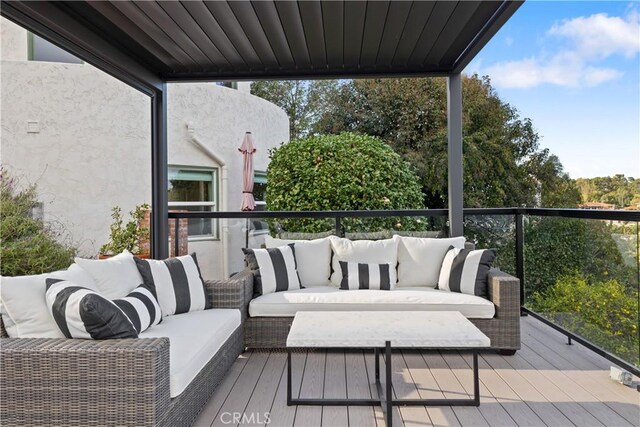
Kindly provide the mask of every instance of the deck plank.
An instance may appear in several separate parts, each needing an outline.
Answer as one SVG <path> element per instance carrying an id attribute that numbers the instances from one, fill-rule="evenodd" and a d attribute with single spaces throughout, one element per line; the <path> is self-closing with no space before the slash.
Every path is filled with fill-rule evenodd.
<path id="1" fill-rule="evenodd" d="M 421 398 L 415 383 L 412 378 L 401 351 L 393 352 L 391 360 L 392 364 L 392 379 L 393 387 L 396 398 L 401 399 L 414 399 Z M 405 427 L 423 426 L 431 426 L 433 425 L 426 409 L 424 406 L 401 406 L 400 411 Z"/>
<path id="2" fill-rule="evenodd" d="M 505 363 L 500 363 L 500 359 L 498 355 L 494 354 L 484 354 L 480 361 L 480 365 L 485 369 L 491 369 L 504 379 L 516 393 L 522 401 L 526 402 L 533 411 L 549 426 L 564 426 L 569 427 L 574 425 L 553 403 L 548 401 L 539 391 L 529 385 L 522 375 L 517 371 L 512 369 Z"/>
<path id="3" fill-rule="evenodd" d="M 252 352 L 245 352 L 238 357 L 221 383 L 207 404 L 203 409 L 194 423 L 194 426 L 202 427 L 211 426 L 219 411 L 227 398 L 230 391 L 243 371 L 247 361 L 253 354 Z"/>
<path id="4" fill-rule="evenodd" d="M 326 353 L 326 366 L 324 374 L 324 398 L 347 398 L 346 389 L 346 376 L 345 355 L 344 351 L 331 350 Z M 329 427 L 348 427 L 349 423 L 348 410 L 346 406 L 335 406 L 333 407 L 327 406 L 323 408 L 322 419 L 322 426 Z"/>
<path id="5" fill-rule="evenodd" d="M 447 399 L 470 398 L 469 395 L 451 371 L 443 358 L 439 353 L 430 351 L 431 352 L 421 352 L 423 357 L 438 385 Z M 453 407 L 453 410 L 458 420 L 462 426 L 472 426 L 476 427 L 483 426 L 488 426 L 488 424 L 477 407 Z"/>
<path id="6" fill-rule="evenodd" d="M 582 406 L 603 424 L 607 426 L 628 426 L 632 425 L 608 406 L 599 400 L 580 385 L 576 383 L 562 371 L 557 369 L 546 360 L 533 351 L 528 346 L 523 345 L 521 350 L 517 353 L 517 357 L 530 364 L 553 384 L 563 389 L 567 390 L 568 395 Z"/>
<path id="7" fill-rule="evenodd" d="M 564 350 L 556 348 L 557 352 L 550 348 L 540 341 L 533 342 L 534 338 L 529 336 L 530 349 L 534 351 L 553 365 L 555 369 L 562 370 L 566 375 L 616 412 L 632 424 L 638 425 L 638 407 L 637 394 L 635 402 L 629 402 L 628 398 L 622 396 L 626 390 L 632 391 L 625 386 L 612 382 L 608 376 L 608 372 L 601 369 L 593 368 L 577 368 L 570 359 L 571 354 L 562 354 Z M 568 353 L 576 353 L 569 350 Z"/>
<path id="8" fill-rule="evenodd" d="M 212 423 L 212 427 L 223 427 L 229 425 L 228 421 L 229 415 L 224 414 L 236 414 L 234 413 L 244 414 L 247 404 L 260 377 L 270 354 L 266 352 L 255 352 L 248 360 L 241 374 L 231 389 L 224 403 L 221 407 L 218 414 L 214 419 Z"/>
<path id="9" fill-rule="evenodd" d="M 481 404 L 479 410 L 487 421 L 492 426 L 518 426 L 507 412 L 485 387 L 480 378 L 480 400 Z M 470 355 L 466 358 L 457 352 L 443 354 L 444 359 L 458 380 L 469 394 L 473 394 L 473 383 L 472 356 Z"/>
<path id="10" fill-rule="evenodd" d="M 420 398 L 425 399 L 443 399 L 444 395 L 438 386 L 426 363 L 421 355 L 418 351 L 403 351 L 403 355 L 407 367 L 412 378 L 416 385 Z M 448 406 L 440 407 L 427 407 L 427 412 L 433 425 L 438 427 L 443 426 L 461 426 L 452 408 Z"/>
<path id="11" fill-rule="evenodd" d="M 240 424 L 243 426 L 251 426 L 264 425 L 266 422 L 266 414 L 270 413 L 281 376 L 286 364 L 286 354 L 281 352 L 271 352 L 250 399 L 244 411 L 247 417 Z"/>
<path id="12" fill-rule="evenodd" d="M 297 406 L 287 406 L 287 368 L 285 363 L 275 396 L 270 413 L 270 423 L 264 426 L 292 427 L 296 416 Z M 298 396 L 300 391 L 302 376 L 306 361 L 307 354 L 294 353 L 292 356 L 292 372 L 291 376 L 292 388 L 292 396 Z"/>
<path id="13" fill-rule="evenodd" d="M 480 379 L 481 407 L 394 407 L 394 427 L 414 425 L 455 426 L 537 426 L 554 425 L 640 427 L 640 394 L 634 389 L 612 382 L 608 376 L 610 362 L 578 344 L 567 346 L 565 336 L 532 318 L 522 318 L 522 349 L 513 356 L 502 356 L 488 351 L 480 357 Z M 193 425 L 200 427 L 230 425 L 219 418 L 223 412 L 237 412 L 250 416 L 240 425 L 256 425 L 284 427 L 302 426 L 307 427 L 335 426 L 364 427 L 386 427 L 380 406 L 320 407 L 286 405 L 286 352 L 275 351 L 244 352 L 234 364 Z M 329 397 L 378 398 L 374 383 L 374 365 L 372 352 L 359 350 L 317 351 L 297 353 L 293 356 L 292 383 L 293 395 L 305 397 Z M 399 397 L 442 398 L 468 397 L 472 391 L 471 356 L 463 352 L 400 351 L 393 354 L 394 396 Z M 269 424 L 263 419 L 251 418 L 251 414 L 269 412 Z"/>
<path id="14" fill-rule="evenodd" d="M 371 398 L 371 391 L 369 387 L 369 383 L 363 351 L 359 350 L 347 350 L 345 353 L 345 360 L 347 391 L 347 397 L 352 398 Z M 373 408 L 365 406 L 348 406 L 349 427 L 373 427 L 377 424 Z"/>
<path id="15" fill-rule="evenodd" d="M 552 382 L 533 366 L 517 354 L 510 357 L 503 357 L 496 355 L 484 357 L 492 367 L 500 366 L 504 369 L 511 369 L 515 370 L 533 387 L 545 397 L 548 401 L 553 403 L 570 421 L 576 425 L 600 426 L 604 425 L 596 418 L 584 407 L 574 400 L 570 395 L 570 390 L 565 391 Z"/>
<path id="16" fill-rule="evenodd" d="M 304 370 L 300 394 L 300 398 L 318 398 L 322 397 L 324 388 L 324 374 L 326 358 L 326 351 L 311 351 L 307 356 L 306 364 Z M 298 406 L 294 423 L 294 426 L 304 427 L 319 426 L 322 424 L 322 407 L 318 406 Z"/>

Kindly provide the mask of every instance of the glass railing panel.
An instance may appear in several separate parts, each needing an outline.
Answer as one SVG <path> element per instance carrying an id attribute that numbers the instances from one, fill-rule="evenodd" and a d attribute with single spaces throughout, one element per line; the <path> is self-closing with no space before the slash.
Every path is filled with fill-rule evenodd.
<path id="1" fill-rule="evenodd" d="M 617 221 L 528 216 L 525 220 L 525 306 L 569 331 L 579 335 L 630 363 L 640 367 L 640 351 L 638 335 L 638 292 L 639 286 L 638 223 Z"/>
<path id="2" fill-rule="evenodd" d="M 497 256 L 493 266 L 512 275 L 516 274 L 515 262 L 516 257 L 515 250 L 515 222 L 514 215 L 495 215 L 488 214 L 484 215 L 466 215 L 464 222 L 464 234 L 468 241 L 475 243 L 477 249 L 496 249 Z"/>

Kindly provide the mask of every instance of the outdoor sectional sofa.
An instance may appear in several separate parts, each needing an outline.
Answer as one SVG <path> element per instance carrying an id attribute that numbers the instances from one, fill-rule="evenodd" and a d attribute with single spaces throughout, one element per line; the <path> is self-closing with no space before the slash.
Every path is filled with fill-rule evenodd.
<path id="1" fill-rule="evenodd" d="M 242 308 L 246 320 L 244 326 L 245 347 L 250 348 L 286 348 L 286 339 L 296 311 L 335 311 L 422 310 L 459 311 L 491 339 L 491 348 L 505 355 L 514 354 L 520 347 L 520 284 L 517 278 L 494 268 L 488 272 L 487 298 L 421 287 L 396 287 L 391 290 L 341 290 L 336 285 L 314 286 L 255 296 L 254 276 L 256 272 L 247 268 L 236 276 L 233 286 L 244 284 L 245 303 Z M 267 238 L 267 248 L 295 241 Z M 334 251 L 331 255 L 332 272 L 336 270 Z M 298 270 L 304 286 L 304 274 L 298 261 Z M 349 243 L 349 239 L 341 239 L 334 236 L 326 238 Z M 464 248 L 471 249 L 475 248 L 472 243 L 466 241 Z M 320 257 L 312 257 L 315 264 L 322 262 Z M 415 239 L 423 242 L 430 239 Z M 395 236 L 402 239 L 407 237 Z"/>
<path id="2" fill-rule="evenodd" d="M 490 318 L 477 318 L 469 317 L 469 320 L 491 339 L 491 348 L 507 355 L 515 353 L 520 347 L 520 313 L 519 280 L 508 274 L 496 269 L 492 269 L 489 274 L 489 301 L 495 306 L 495 314 Z M 245 270 L 236 276 L 237 280 L 226 285 L 237 286 L 245 286 L 244 290 L 246 302 L 242 309 L 247 317 L 244 327 L 245 347 L 250 348 L 286 348 L 286 339 L 294 316 L 250 316 L 250 306 L 254 287 L 253 282 L 253 273 L 249 270 Z M 330 310 L 335 309 L 336 305 L 327 302 L 325 309 Z M 429 306 L 425 304 L 424 309 L 437 309 L 437 307 Z M 417 309 L 413 305 L 412 310 Z"/>
<path id="3" fill-rule="evenodd" d="M 283 348 L 296 310 L 437 310 L 460 311 L 491 339 L 491 348 L 510 355 L 520 348 L 520 304 L 518 279 L 495 269 L 488 272 L 488 299 L 434 289 L 399 288 L 392 290 L 344 290 L 329 286 L 319 286 L 255 296 L 255 274 L 248 268 L 226 280 L 204 282 L 206 306 L 213 308 L 164 317 L 162 323 L 142 332 L 138 339 L 93 340 L 57 338 L 8 338 L 15 325 L 0 324 L 0 420 L 3 425 L 76 425 L 191 426 L 238 356 L 247 348 Z M 3 298 L 8 295 L 9 287 L 3 282 Z M 307 277 L 309 272 L 299 268 L 300 277 Z M 3 317 L 10 311 L 4 299 Z M 320 259 L 312 260 L 317 266 Z"/>
<path id="4" fill-rule="evenodd" d="M 142 333 L 138 339 L 105 340 L 101 341 L 58 338 L 8 338 L 4 324 L 0 324 L 0 422 L 4 426 L 51 425 L 71 426 L 90 425 L 154 426 L 187 426 L 191 425 L 244 348 L 242 323 L 246 314 L 245 290 L 250 284 L 247 277 L 240 276 L 226 281 L 205 281 L 206 296 L 215 308 L 166 317 L 160 325 Z M 177 375 L 170 367 L 170 363 L 180 362 Z M 189 369 L 196 376 L 186 385 L 183 378 L 190 378 Z M 171 397 L 176 386 L 183 390 L 175 397 Z M 199 358 L 199 366 L 188 366 Z"/>

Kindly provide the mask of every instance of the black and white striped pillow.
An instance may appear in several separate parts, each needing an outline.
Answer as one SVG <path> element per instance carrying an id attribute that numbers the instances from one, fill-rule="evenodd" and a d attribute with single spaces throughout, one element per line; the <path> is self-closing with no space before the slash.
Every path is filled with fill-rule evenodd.
<path id="1" fill-rule="evenodd" d="M 243 249 L 248 267 L 254 274 L 254 296 L 283 291 L 302 288 L 297 271 L 297 267 L 295 256 L 294 244 L 274 248 L 258 249 Z"/>
<path id="2" fill-rule="evenodd" d="M 207 300 L 204 288 L 204 282 L 201 276 L 195 253 L 193 254 L 162 260 L 146 260 L 134 257 L 136 264 L 146 286 L 155 290 L 163 316 L 178 314 L 194 311 L 200 311 L 210 308 L 210 304 Z"/>
<path id="3" fill-rule="evenodd" d="M 483 297 L 488 297 L 488 291 L 487 276 L 492 264 L 496 257 L 496 249 L 478 250 L 461 249 L 451 246 L 444 258 L 439 276 L 438 289 Z"/>
<path id="4" fill-rule="evenodd" d="M 162 314 L 161 309 L 153 290 L 143 284 L 139 286 L 126 296 L 112 301 L 115 304 L 124 312 L 139 334 L 149 328 L 158 324 L 162 321 Z"/>
<path id="5" fill-rule="evenodd" d="M 345 290 L 364 289 L 391 290 L 395 285 L 397 277 L 395 267 L 390 264 L 372 264 L 351 262 L 339 261 L 342 274 L 342 279 L 340 285 L 340 289 Z"/>
<path id="6" fill-rule="evenodd" d="M 98 293 L 69 281 L 57 279 L 46 279 L 46 290 L 45 297 L 49 311 L 58 326 L 65 337 L 101 340 L 106 339 L 137 338 L 139 333 L 151 326 L 159 323 L 161 319 L 160 308 L 152 292 L 142 285 L 134 290 L 126 297 L 122 299 L 111 301 Z"/>

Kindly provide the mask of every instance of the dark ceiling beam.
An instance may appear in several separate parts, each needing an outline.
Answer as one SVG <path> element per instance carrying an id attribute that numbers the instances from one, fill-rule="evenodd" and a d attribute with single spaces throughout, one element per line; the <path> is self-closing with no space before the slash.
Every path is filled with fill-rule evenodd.
<path id="1" fill-rule="evenodd" d="M 502 27 L 520 7 L 524 2 L 524 0 L 504 0 L 493 16 L 457 59 L 453 67 L 453 73 L 460 73 L 476 56 L 480 51 Z"/>
<path id="2" fill-rule="evenodd" d="M 241 72 L 231 74 L 202 72 L 203 73 L 171 73 L 163 74 L 162 78 L 168 83 L 186 82 L 237 81 L 282 80 L 315 80 L 338 79 L 362 79 L 418 77 L 445 77 L 451 74 L 451 70 L 447 70 L 423 67 L 415 68 L 391 69 L 375 69 L 371 68 L 353 69 L 342 69 L 337 70 L 331 69 L 320 70 L 316 69 L 289 71 L 274 70 L 259 73 L 254 71 L 245 73 Z"/>
<path id="3" fill-rule="evenodd" d="M 163 82 L 159 75 L 151 71 L 147 66 L 128 55 L 120 48 L 108 42 L 108 38 L 100 34 L 60 7 L 61 3 L 51 2 L 8 1 L 2 0 L 0 6 L 1 15 L 100 69 L 140 91 L 150 96 L 163 87 Z"/>

